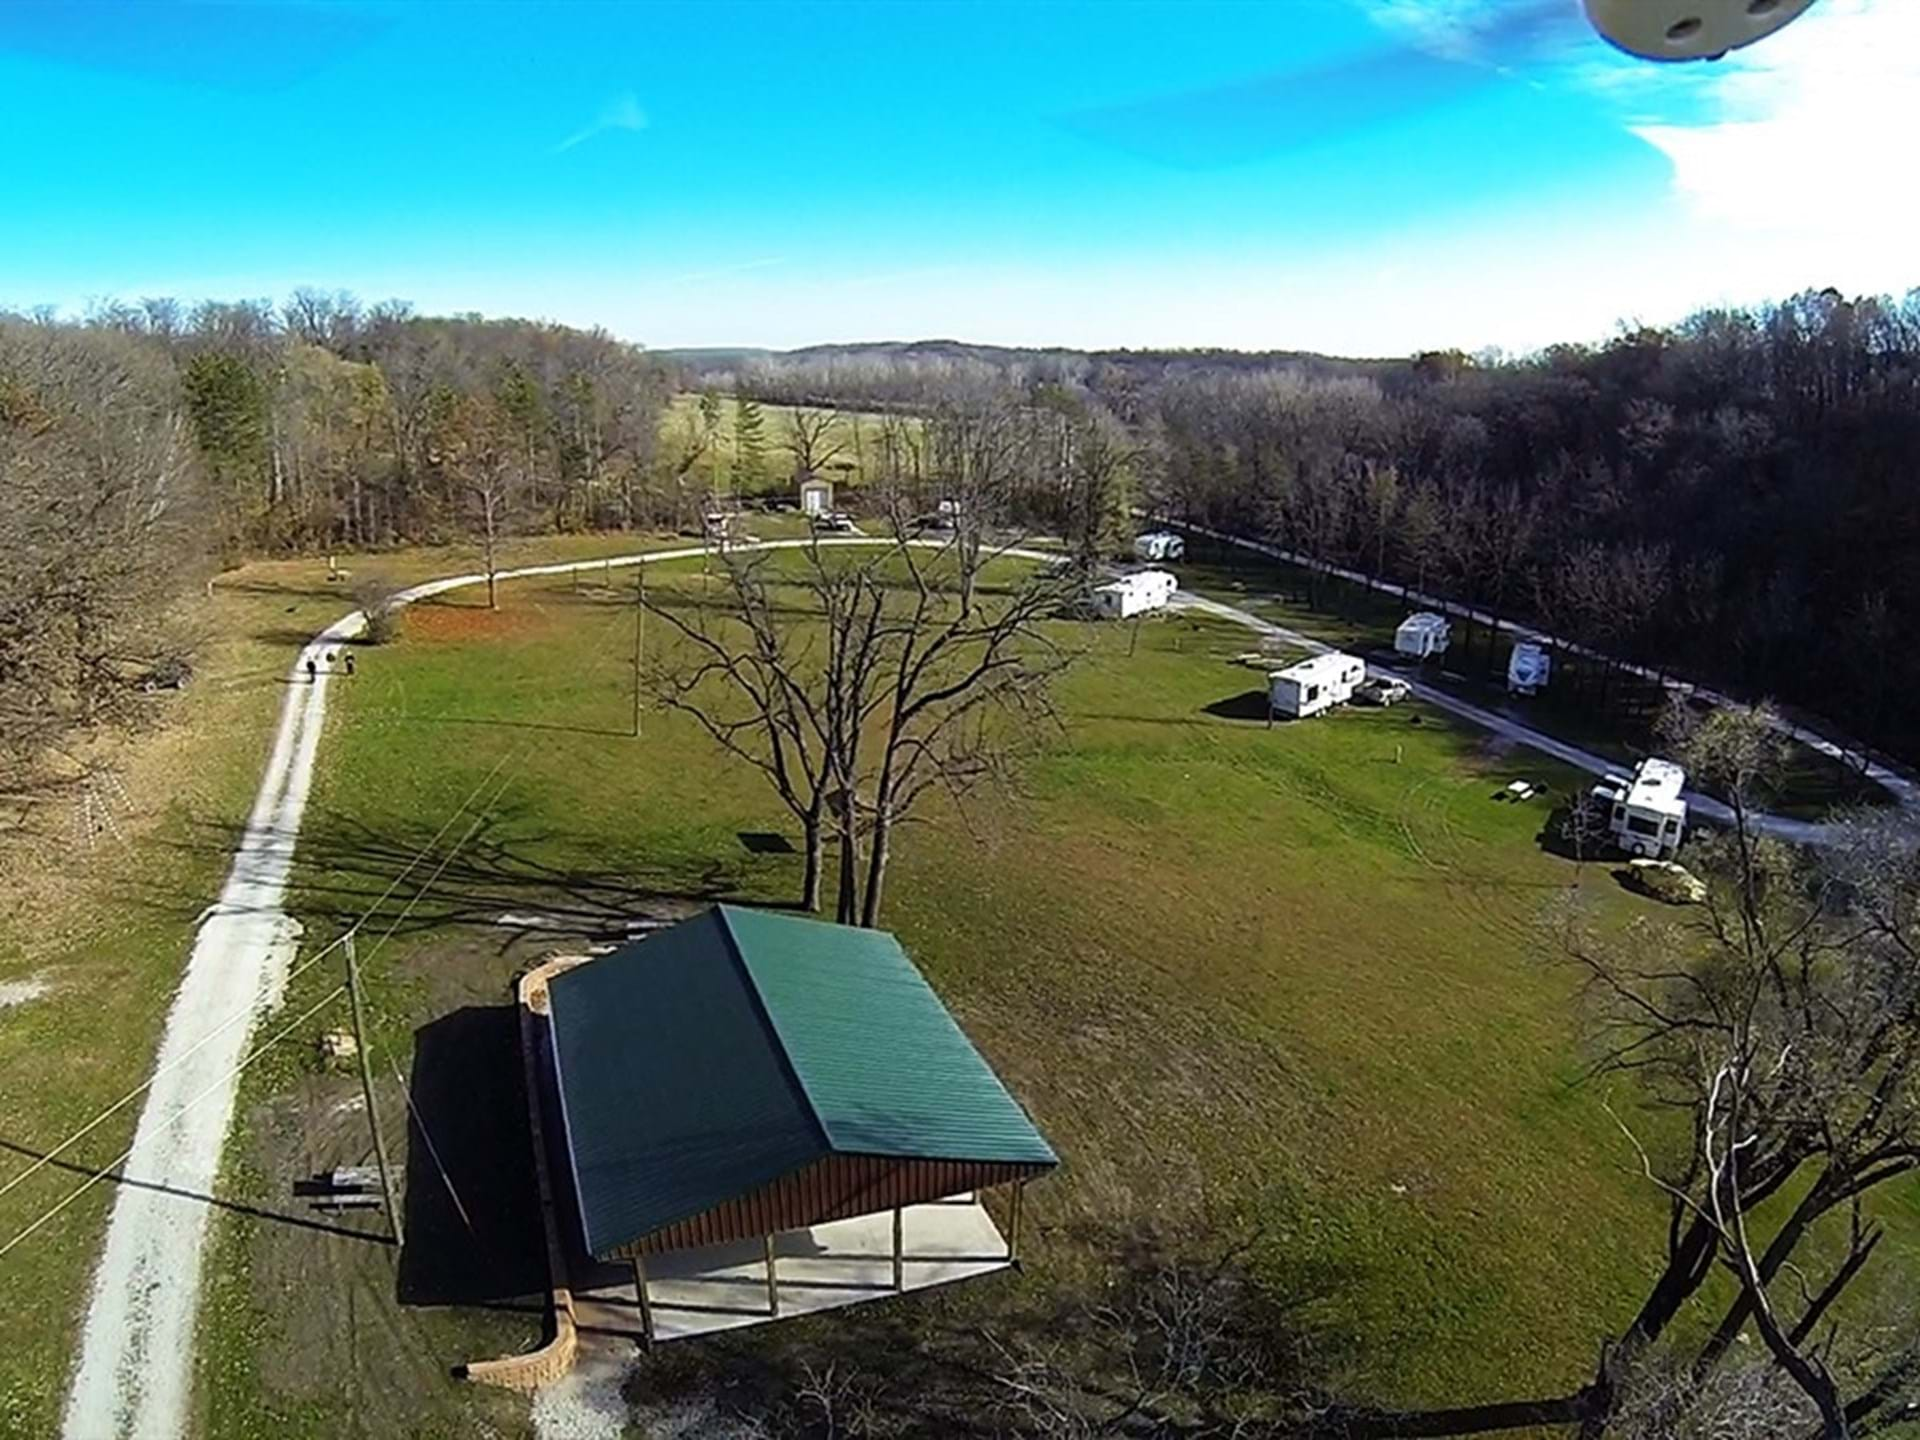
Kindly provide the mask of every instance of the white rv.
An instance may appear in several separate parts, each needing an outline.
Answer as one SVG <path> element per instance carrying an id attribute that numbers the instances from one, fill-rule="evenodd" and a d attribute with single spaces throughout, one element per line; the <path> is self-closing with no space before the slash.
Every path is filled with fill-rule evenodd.
<path id="1" fill-rule="evenodd" d="M 1359 658 L 1339 652 L 1329 652 L 1300 662 L 1286 669 L 1269 673 L 1269 704 L 1272 712 L 1295 718 L 1304 718 L 1348 702 L 1365 679 L 1365 665 Z"/>
<path id="2" fill-rule="evenodd" d="M 1509 658 L 1507 688 L 1511 694 L 1530 696 L 1547 687 L 1551 671 L 1551 655 L 1544 645 L 1534 641 L 1520 641 L 1514 645 Z"/>
<path id="3" fill-rule="evenodd" d="M 1444 655 L 1450 642 L 1450 625 L 1445 616 L 1432 612 L 1418 612 L 1408 616 L 1396 629 L 1394 649 L 1399 654 L 1422 660 Z"/>
<path id="4" fill-rule="evenodd" d="M 1630 854 L 1660 859 L 1672 856 L 1683 839 L 1688 807 L 1682 796 L 1686 777 L 1682 767 L 1657 756 L 1641 760 L 1630 779 L 1611 775 L 1592 788 L 1593 801 L 1604 808 L 1608 829 L 1621 849 Z"/>
<path id="5" fill-rule="evenodd" d="M 1184 557 L 1184 539 L 1180 535 L 1169 532 L 1151 532 L 1137 537 L 1133 547 L 1135 556 L 1142 561 L 1165 563 L 1182 561 Z"/>
<path id="6" fill-rule="evenodd" d="M 1164 570 L 1148 569 L 1122 576 L 1095 588 L 1090 596 L 1094 615 L 1108 619 L 1126 619 L 1142 613 L 1165 608 L 1178 588 L 1176 578 Z"/>

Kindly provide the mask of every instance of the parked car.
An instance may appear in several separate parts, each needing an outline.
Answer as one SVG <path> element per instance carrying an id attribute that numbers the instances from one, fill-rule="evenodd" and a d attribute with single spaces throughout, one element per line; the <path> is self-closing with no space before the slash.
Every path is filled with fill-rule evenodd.
<path id="1" fill-rule="evenodd" d="M 1406 698 L 1411 691 L 1407 683 L 1398 679 L 1386 677 L 1370 677 L 1355 689 L 1352 699 L 1355 704 L 1384 707 L 1390 706 Z"/>
<path id="2" fill-rule="evenodd" d="M 831 512 L 811 517 L 812 527 L 816 530 L 834 532 L 852 532 L 855 528 L 853 518 L 844 512 Z"/>
<path id="3" fill-rule="evenodd" d="M 183 657 L 168 657 L 161 660 L 138 678 L 137 685 L 142 692 L 151 694 L 166 690 L 177 691 L 185 688 L 193 674 L 191 662 Z"/>

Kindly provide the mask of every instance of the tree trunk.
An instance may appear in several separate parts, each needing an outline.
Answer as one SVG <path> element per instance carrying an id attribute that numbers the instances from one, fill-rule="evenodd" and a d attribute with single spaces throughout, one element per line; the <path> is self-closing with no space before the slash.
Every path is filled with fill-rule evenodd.
<path id="1" fill-rule="evenodd" d="M 860 923 L 867 928 L 878 928 L 887 867 L 890 857 L 890 836 L 889 797 L 880 797 L 873 834 L 870 839 L 867 876 Z"/>
<path id="2" fill-rule="evenodd" d="M 842 924 L 857 924 L 859 915 L 859 851 L 852 800 L 850 796 L 837 807 L 837 823 L 839 831 L 839 878 L 835 919 Z"/>
<path id="3" fill-rule="evenodd" d="M 485 500 L 485 513 L 484 546 L 489 610 L 498 609 L 497 594 L 496 535 L 494 498 L 489 494 Z"/>
<path id="4" fill-rule="evenodd" d="M 820 910 L 824 865 L 824 840 L 818 803 L 803 821 L 804 866 L 801 905 L 808 913 L 816 913 Z"/>

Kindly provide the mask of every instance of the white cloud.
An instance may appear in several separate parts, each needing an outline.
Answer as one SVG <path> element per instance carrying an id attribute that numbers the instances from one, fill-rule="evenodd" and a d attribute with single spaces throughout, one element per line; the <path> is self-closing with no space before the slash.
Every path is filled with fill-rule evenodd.
<path id="1" fill-rule="evenodd" d="M 1703 240 L 1727 244 L 1731 270 L 1777 269 L 1792 256 L 1802 273 L 1817 267 L 1825 282 L 1853 290 L 1901 290 L 1920 282 L 1920 259 L 1911 240 L 1920 225 L 1920 196 L 1909 179 L 1916 96 L 1920 94 L 1920 5 L 1911 0 L 1826 0 L 1777 36 L 1719 62 L 1693 93 L 1704 113 L 1681 120 L 1652 114 L 1631 125 L 1632 132 L 1662 152 L 1672 165 L 1674 192 Z"/>
<path id="2" fill-rule="evenodd" d="M 605 105 L 594 122 L 571 135 L 552 148 L 552 154 L 563 153 L 607 131 L 635 132 L 645 129 L 649 122 L 635 95 L 629 92 L 616 97 Z"/>

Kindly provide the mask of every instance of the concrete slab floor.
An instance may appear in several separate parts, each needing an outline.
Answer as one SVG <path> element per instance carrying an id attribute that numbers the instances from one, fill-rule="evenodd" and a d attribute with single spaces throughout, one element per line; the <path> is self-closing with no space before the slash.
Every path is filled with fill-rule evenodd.
<path id="1" fill-rule="evenodd" d="M 774 1252 L 780 1315 L 770 1313 L 764 1251 L 760 1241 L 746 1241 L 650 1256 L 645 1268 L 657 1342 L 691 1338 L 893 1296 L 893 1214 L 891 1210 L 776 1235 Z M 903 1290 L 914 1291 L 1008 1269 L 1007 1242 L 978 1199 L 970 1195 L 906 1208 L 902 1213 Z M 630 1279 L 623 1285 L 597 1286 L 575 1298 L 583 1332 L 639 1336 L 640 1324 L 636 1294 Z"/>

